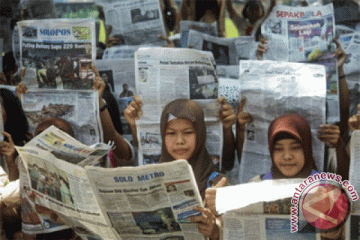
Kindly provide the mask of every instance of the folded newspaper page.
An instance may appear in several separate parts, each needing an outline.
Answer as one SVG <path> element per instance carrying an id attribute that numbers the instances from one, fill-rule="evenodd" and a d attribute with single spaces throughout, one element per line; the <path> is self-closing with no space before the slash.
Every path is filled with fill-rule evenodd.
<path id="1" fill-rule="evenodd" d="M 25 176 L 21 176 L 27 181 L 28 186 L 24 188 L 23 196 L 28 200 L 29 204 L 35 206 L 35 210 L 45 214 L 49 211 L 57 217 L 52 221 L 60 219 L 70 226 L 83 237 L 93 237 L 103 239 L 160 239 L 172 238 L 181 239 L 204 239 L 197 229 L 197 224 L 189 222 L 188 217 L 200 214 L 192 209 L 196 206 L 202 206 L 201 198 L 191 166 L 184 159 L 168 163 L 136 167 L 129 167 L 109 169 L 88 166 L 84 168 L 62 160 L 48 150 L 44 150 L 39 146 L 26 146 L 17 148 L 19 154 L 23 160 Z M 103 148 L 95 149 L 90 155 L 100 158 L 104 155 Z M 48 135 L 55 130 L 50 128 L 43 133 Z M 79 147 L 79 153 L 83 152 Z"/>
<path id="2" fill-rule="evenodd" d="M 63 19 L 47 19 L 45 20 L 34 20 L 22 21 L 18 23 L 19 28 L 21 59 L 21 65 L 26 68 L 27 73 L 24 80 L 25 85 L 29 87 L 42 88 L 73 89 L 91 89 L 95 75 L 92 70 L 91 65 L 96 56 L 96 47 L 95 24 L 95 20 Z"/>
<path id="3" fill-rule="evenodd" d="M 77 141 L 67 134 L 52 126 L 27 143 L 25 147 L 43 150 L 40 152 L 30 151 L 31 155 L 27 155 L 28 159 L 32 159 L 30 165 L 24 165 L 24 161 L 20 161 L 18 165 L 20 174 L 22 209 L 22 221 L 23 231 L 28 234 L 33 234 L 48 233 L 65 229 L 71 228 L 63 219 L 59 217 L 58 208 L 50 204 L 42 205 L 39 201 L 35 201 L 37 196 L 49 196 L 57 200 L 71 205 L 66 207 L 73 207 L 73 203 L 74 195 L 69 194 L 69 179 L 66 173 L 69 169 L 62 169 L 65 171 L 60 171 L 58 167 L 53 164 L 52 159 L 56 159 L 67 162 L 66 166 L 71 170 L 72 164 L 76 164 L 80 166 L 91 165 L 100 165 L 102 161 L 102 156 L 106 155 L 111 146 L 100 143 L 92 146 L 87 146 Z M 87 190 L 86 185 L 82 185 L 84 192 L 80 191 L 76 189 L 78 203 L 81 201 L 86 202 Z M 43 194 L 44 195 L 37 195 L 31 188 Z M 81 178 L 70 178 L 70 181 L 76 181 Z M 51 162 L 44 162 L 41 158 L 46 158 Z M 80 197 L 84 197 L 83 201 Z"/>
<path id="4" fill-rule="evenodd" d="M 279 5 L 275 6 L 271 13 L 262 25 L 261 32 L 268 41 L 268 49 L 264 54 L 264 59 L 271 60 L 298 62 L 309 62 L 323 65 L 326 67 L 327 85 L 327 122 L 332 123 L 340 121 L 338 71 L 335 55 L 336 47 L 333 43 L 333 38 L 335 34 L 334 12 L 332 3 L 324 6 L 304 7 L 291 7 Z"/>
<path id="5" fill-rule="evenodd" d="M 189 21 L 182 21 L 184 20 L 180 21 L 180 41 L 181 47 L 185 48 L 188 47 L 189 32 L 192 30 L 202 33 L 208 34 L 213 36 L 217 36 L 218 34 L 217 28 L 217 24 L 215 21 L 213 24 L 209 24 L 201 22 Z"/>
<path id="6" fill-rule="evenodd" d="M 220 107 L 216 102 L 218 95 L 218 79 L 215 69 L 214 60 L 211 53 L 192 49 L 140 48 L 135 55 L 135 79 L 136 89 L 143 103 L 142 110 L 143 114 L 137 123 L 137 128 L 139 147 L 139 165 L 157 162 L 159 158 L 161 151 L 160 118 L 163 109 L 167 103 L 179 98 L 191 99 L 197 102 L 203 107 L 207 129 L 207 149 L 213 155 L 215 164 L 218 164 L 221 159 L 222 147 L 222 127 L 217 117 Z"/>
<path id="7" fill-rule="evenodd" d="M 161 40 L 158 35 L 166 36 L 162 13 L 159 0 L 122 0 L 110 2 L 108 1 L 102 0 L 98 2 L 104 7 L 106 22 L 107 24 L 112 26 L 112 36 L 123 38 L 127 45 L 135 45 L 150 44 L 160 46 L 165 45 L 165 41 Z"/>
<path id="8" fill-rule="evenodd" d="M 317 168 L 323 169 L 324 144 L 316 137 L 319 126 L 325 123 L 325 96 L 326 92 L 325 87 L 326 75 L 324 66 L 315 64 L 311 64 L 269 61 L 258 61 L 244 60 L 240 62 L 240 97 L 246 97 L 247 100 L 244 108 L 244 112 L 249 112 L 252 116 L 254 120 L 246 126 L 245 139 L 241 163 L 241 183 L 246 183 L 255 176 L 269 171 L 271 166 L 270 156 L 268 150 L 267 135 L 268 127 L 271 121 L 283 114 L 290 113 L 297 113 L 305 117 L 308 121 L 312 130 L 312 136 L 313 150 Z"/>
<path id="9" fill-rule="evenodd" d="M 102 141 L 103 136 L 101 123 L 100 119 L 98 97 L 98 92 L 91 90 L 48 90 L 34 90 L 30 89 L 28 93 L 22 95 L 22 105 L 30 126 L 30 130 L 33 134 L 39 123 L 49 118 L 61 118 L 69 122 L 73 128 L 76 139 L 87 145 L 91 145 Z"/>

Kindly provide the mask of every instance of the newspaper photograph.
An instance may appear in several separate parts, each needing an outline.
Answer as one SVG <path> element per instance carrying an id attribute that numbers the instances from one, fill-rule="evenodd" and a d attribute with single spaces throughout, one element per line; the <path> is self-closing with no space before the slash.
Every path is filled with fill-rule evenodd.
<path id="1" fill-rule="evenodd" d="M 73 129 L 76 139 L 87 145 L 91 145 L 102 142 L 102 127 L 100 119 L 98 97 L 98 92 L 91 90 L 48 90 L 31 90 L 31 88 L 27 94 L 23 94 L 21 100 L 24 111 L 29 123 L 30 130 L 33 134 L 39 123 L 49 118 L 61 118 L 69 122 Z"/>
<path id="2" fill-rule="evenodd" d="M 234 39 L 217 37 L 202 33 L 194 30 L 189 30 L 188 45 L 189 48 L 212 52 L 217 65 L 234 65 L 238 64 L 237 51 Z"/>
<path id="3" fill-rule="evenodd" d="M 242 155 L 240 177 L 241 175 L 241 183 L 246 183 L 255 176 L 268 172 L 271 166 L 270 156 L 268 150 L 267 133 L 270 122 L 279 116 L 286 113 L 297 113 L 305 117 L 308 121 L 312 130 L 312 137 L 313 149 L 316 165 L 319 170 L 323 169 L 324 144 L 316 137 L 317 130 L 321 124 L 325 124 L 325 115 L 326 75 L 324 66 L 315 64 L 310 64 L 272 61 L 258 61 L 244 60 L 240 62 L 240 97 L 246 97 L 246 103 L 243 111 L 250 113 L 254 120 L 246 126 L 245 135 L 245 141 Z"/>
<path id="4" fill-rule="evenodd" d="M 197 224 L 188 221 L 188 217 L 201 214 L 192 209 L 196 206 L 203 206 L 193 171 L 185 159 L 173 162 L 139 167 L 103 168 L 88 166 L 84 168 L 64 161 L 55 154 L 52 148 L 44 149 L 41 145 L 32 143 L 31 146 L 16 147 L 24 163 L 23 178 L 28 179 L 28 186 L 22 190 L 22 195 L 30 200 L 30 207 L 38 213 L 55 215 L 82 235 L 96 237 L 103 239 L 161 239 L 172 238 L 188 240 L 205 238 L 198 232 Z M 58 142 L 58 138 L 51 135 L 59 135 L 63 140 L 63 144 L 55 143 L 51 146 L 60 152 L 64 147 L 75 148 L 78 152 L 78 157 L 82 157 L 86 150 L 80 143 L 70 137 L 62 138 L 64 133 L 52 126 L 34 139 L 37 143 L 45 139 Z M 105 147 L 94 147 L 92 151 L 88 151 L 87 155 L 99 159 L 106 154 L 110 147 L 109 145 L 105 151 Z M 29 232 L 35 232 L 36 226 L 29 224 Z M 57 229 L 64 227 L 59 222 Z"/>
<path id="5" fill-rule="evenodd" d="M 301 6 L 300 4 L 305 0 L 303 0 L 283 0 L 283 5 L 292 6 Z M 305 1 L 305 3 L 306 1 L 309 6 L 321 6 L 323 4 L 323 0 L 306 0 Z"/>
<path id="6" fill-rule="evenodd" d="M 161 40 L 158 35 L 166 36 L 165 29 L 159 0 L 122 0 L 113 2 L 102 1 L 98 2 L 103 6 L 106 19 L 106 24 L 112 26 L 112 36 L 121 38 L 125 41 L 126 45 L 135 45 L 150 44 L 160 46 L 165 45 L 165 41 Z"/>
<path id="7" fill-rule="evenodd" d="M 182 48 L 184 48 L 188 47 L 188 42 L 190 29 L 195 31 L 213 36 L 217 36 L 218 35 L 217 28 L 217 24 L 216 20 L 213 24 L 209 24 L 201 22 L 191 21 L 186 20 L 188 21 L 181 20 L 180 23 L 180 43 Z"/>
<path id="8" fill-rule="evenodd" d="M 37 200 L 35 202 L 37 195 L 31 191 L 31 181 L 27 169 L 24 164 L 24 161 L 20 160 L 18 164 L 20 179 L 20 193 L 22 208 L 21 207 L 22 225 L 22 231 L 27 234 L 32 235 L 36 234 L 49 233 L 66 229 L 71 228 L 55 211 L 43 206 L 39 205 Z M 46 176 L 43 182 L 46 183 L 50 183 L 49 188 L 55 189 L 51 193 L 51 195 L 55 196 L 57 199 L 61 199 L 61 191 L 54 191 L 59 188 L 60 190 L 59 181 L 55 181 L 57 175 L 53 174 L 51 180 L 46 181 Z M 33 181 L 34 185 L 37 184 L 37 181 Z M 46 186 L 42 189 L 48 189 Z"/>
<path id="9" fill-rule="evenodd" d="M 91 63 L 95 60 L 96 54 L 95 22 L 90 20 L 56 19 L 50 20 L 31 20 L 19 22 L 20 45 L 21 55 L 21 65 L 27 69 L 29 74 L 24 81 L 25 85 L 29 88 L 45 88 L 68 89 L 91 89 L 95 75 L 91 68 Z"/>
<path id="10" fill-rule="evenodd" d="M 340 121 L 338 71 L 335 55 L 336 47 L 332 40 L 335 35 L 334 22 L 334 12 L 332 3 L 324 6 L 296 7 L 291 7 L 278 5 L 274 7 L 270 15 L 265 21 L 262 26 L 261 32 L 268 41 L 268 49 L 264 54 L 264 59 L 268 60 L 272 60 L 296 62 L 307 62 L 320 64 L 326 66 L 327 86 L 327 122 L 332 123 Z"/>
<path id="11" fill-rule="evenodd" d="M 163 107 L 172 100 L 180 98 L 184 98 L 194 100 L 202 106 L 205 114 L 205 120 L 217 120 L 216 116 L 219 110 L 219 106 L 216 101 L 218 97 L 218 78 L 216 73 L 214 59 L 211 53 L 192 49 L 148 48 L 140 48 L 135 54 L 135 83 L 137 92 L 144 103 L 141 121 L 158 122 L 160 118 Z"/>

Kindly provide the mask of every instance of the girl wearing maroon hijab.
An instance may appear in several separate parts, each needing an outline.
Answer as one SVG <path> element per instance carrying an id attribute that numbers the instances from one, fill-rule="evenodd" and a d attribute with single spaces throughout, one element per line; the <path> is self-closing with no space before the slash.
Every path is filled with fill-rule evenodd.
<path id="1" fill-rule="evenodd" d="M 287 114 L 279 117 L 272 121 L 269 126 L 268 135 L 269 149 L 272 161 L 271 171 L 261 176 L 261 180 L 287 178 L 305 178 L 316 173 L 316 167 L 313 156 L 312 150 L 311 129 L 306 119 L 297 114 Z"/>

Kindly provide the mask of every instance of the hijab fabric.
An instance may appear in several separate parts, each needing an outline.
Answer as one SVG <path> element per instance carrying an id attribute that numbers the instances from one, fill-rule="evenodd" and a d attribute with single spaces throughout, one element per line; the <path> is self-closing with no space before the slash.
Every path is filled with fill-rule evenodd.
<path id="1" fill-rule="evenodd" d="M 205 145 L 206 139 L 206 128 L 204 118 L 204 114 L 202 108 L 195 102 L 191 100 L 187 99 L 178 99 L 173 101 L 166 105 L 162 113 L 161 117 L 160 126 L 162 141 L 162 149 L 160 159 L 160 163 L 176 160 L 171 157 L 166 148 L 165 143 L 165 137 L 167 125 L 170 116 L 174 117 L 179 118 L 187 119 L 194 123 L 196 131 L 196 146 L 193 154 L 190 159 L 187 159 L 188 163 L 192 166 L 201 196 L 204 198 L 205 191 L 207 186 L 207 182 L 210 176 L 215 170 L 213 163 L 207 150 Z"/>
<path id="2" fill-rule="evenodd" d="M 311 175 L 312 170 L 316 170 L 316 166 L 314 161 L 312 149 L 312 144 L 311 129 L 306 119 L 298 114 L 287 114 L 279 117 L 272 121 L 270 124 L 268 132 L 268 137 L 269 149 L 272 161 L 271 173 L 273 179 L 288 178 L 284 176 L 274 163 L 273 156 L 274 146 L 277 140 L 283 135 L 289 135 L 300 142 L 304 152 L 305 162 L 303 169 L 295 176 L 291 178 L 305 178 Z"/>

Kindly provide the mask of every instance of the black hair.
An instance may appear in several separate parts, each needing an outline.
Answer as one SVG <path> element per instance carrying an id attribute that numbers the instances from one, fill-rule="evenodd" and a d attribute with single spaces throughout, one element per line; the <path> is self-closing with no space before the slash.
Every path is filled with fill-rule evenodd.
<path id="1" fill-rule="evenodd" d="M 15 145 L 22 146 L 28 140 L 29 125 L 21 104 L 20 100 L 9 90 L 4 88 L 0 88 L 0 99 L 6 113 L 6 122 L 4 122 L 4 131 L 11 134 L 13 140 Z"/>
<path id="2" fill-rule="evenodd" d="M 196 9 L 196 14 L 195 21 L 200 21 L 200 20 L 205 14 L 207 10 L 211 10 L 214 14 L 217 20 L 220 18 L 220 5 L 217 0 L 196 0 L 195 11 Z"/>
<path id="3" fill-rule="evenodd" d="M 170 32 L 174 31 L 177 19 L 176 10 L 171 6 L 170 1 L 171 0 L 164 0 L 164 6 L 163 15 L 166 28 L 170 31 L 168 32 Z"/>
<path id="4" fill-rule="evenodd" d="M 247 1 L 244 7 L 242 12 L 242 16 L 246 19 L 248 18 L 248 11 L 253 11 L 254 8 L 259 7 L 263 13 L 261 17 L 263 17 L 265 14 L 265 10 L 263 5 L 261 1 L 259 0 L 250 0 L 248 1 Z"/>
<path id="5" fill-rule="evenodd" d="M 12 51 L 10 51 L 6 53 L 3 58 L 3 65 L 2 69 L 5 74 L 13 70 L 16 70 L 17 66 L 16 63 L 16 59 L 15 59 Z"/>

